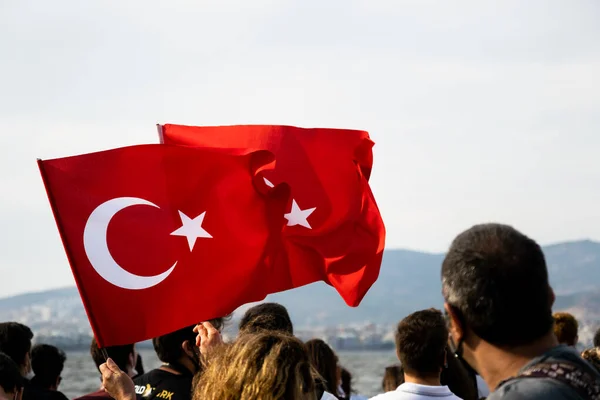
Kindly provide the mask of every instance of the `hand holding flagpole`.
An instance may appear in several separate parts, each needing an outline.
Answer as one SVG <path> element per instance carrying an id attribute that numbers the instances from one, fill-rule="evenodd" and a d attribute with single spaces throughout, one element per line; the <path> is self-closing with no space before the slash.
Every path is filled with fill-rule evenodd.
<path id="1" fill-rule="evenodd" d="M 125 372 L 121 371 L 115 362 L 110 358 L 108 358 L 106 363 L 100 365 L 100 371 L 102 375 L 102 385 L 105 391 L 113 398 L 117 400 L 136 400 L 135 387 L 133 381 Z"/>

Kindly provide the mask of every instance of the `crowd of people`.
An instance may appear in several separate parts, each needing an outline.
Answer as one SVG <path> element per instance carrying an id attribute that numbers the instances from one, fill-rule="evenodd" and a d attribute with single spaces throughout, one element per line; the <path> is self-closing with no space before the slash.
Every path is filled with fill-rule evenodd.
<path id="1" fill-rule="evenodd" d="M 497 224 L 476 225 L 459 235 L 453 242 L 441 266 L 441 289 L 444 299 L 443 310 L 431 309 L 416 311 L 399 322 L 395 332 L 396 353 L 399 363 L 383 370 L 382 393 L 373 398 L 378 400 L 427 399 L 586 399 L 600 400 L 600 329 L 594 340 L 594 346 L 580 354 L 575 347 L 578 342 L 578 322 L 571 314 L 552 312 L 554 293 L 549 283 L 547 266 L 541 248 L 536 242 L 509 226 Z M 357 400 L 365 397 L 355 394 L 351 372 L 342 366 L 334 350 L 320 338 L 303 342 L 294 336 L 293 324 L 285 307 L 275 303 L 265 303 L 249 308 L 239 323 L 239 334 L 232 342 L 225 342 L 221 334 L 227 317 L 207 321 L 153 339 L 154 350 L 163 365 L 145 373 L 134 344 L 100 349 L 93 340 L 90 354 L 98 368 L 101 385 L 98 390 L 78 399 L 113 398 L 119 400 L 147 399 L 240 400 L 307 400 L 330 399 Z M 32 347 L 33 332 L 27 327 L 15 322 L 0 323 L 0 399 L 66 399 L 60 391 L 61 375 L 66 357 L 57 347 L 41 344 Z"/>

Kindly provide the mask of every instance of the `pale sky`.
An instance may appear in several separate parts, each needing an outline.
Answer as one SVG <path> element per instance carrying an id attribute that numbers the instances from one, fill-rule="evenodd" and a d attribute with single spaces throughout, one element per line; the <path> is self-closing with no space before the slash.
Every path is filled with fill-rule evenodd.
<path id="1" fill-rule="evenodd" d="M 443 252 L 458 232 L 476 223 L 490 221 L 508 222 L 544 244 L 584 238 L 600 240 L 600 4 L 597 0 L 252 0 L 206 1 L 0 0 L 0 189 L 0 297 L 74 284 L 34 159 L 59 157 L 123 146 L 157 141 L 155 122 L 200 125 L 245 124 L 283 124 L 311 127 L 367 129 L 376 143 L 374 172 L 371 183 L 388 229 L 387 247 Z"/>

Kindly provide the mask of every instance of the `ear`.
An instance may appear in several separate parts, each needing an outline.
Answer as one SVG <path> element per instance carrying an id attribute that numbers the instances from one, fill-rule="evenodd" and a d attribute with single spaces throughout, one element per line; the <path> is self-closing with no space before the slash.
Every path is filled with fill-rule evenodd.
<path id="1" fill-rule="evenodd" d="M 137 368 L 136 367 L 137 361 L 137 357 L 135 351 L 131 353 L 130 353 L 128 357 L 128 363 L 131 367 L 133 369 Z"/>
<path id="2" fill-rule="evenodd" d="M 552 288 L 553 287 L 549 287 L 549 301 L 551 308 L 553 307 L 556 299 L 555 294 Z"/>
<path id="3" fill-rule="evenodd" d="M 448 350 L 444 350 L 444 358 L 443 356 L 444 360 L 443 359 L 444 363 L 445 364 L 443 364 L 445 368 L 448 368 Z"/>
<path id="4" fill-rule="evenodd" d="M 464 337 L 464 328 L 461 323 L 459 318 L 454 309 L 448 303 L 444 303 L 444 309 L 448 315 L 450 324 L 449 331 L 456 344 Z"/>
<path id="5" fill-rule="evenodd" d="M 31 358 L 31 353 L 29 352 L 27 352 L 25 356 L 25 364 L 26 372 L 29 373 L 32 371 Z"/>
<path id="6" fill-rule="evenodd" d="M 190 357 L 194 357 L 194 352 L 193 348 L 188 340 L 187 340 L 182 343 L 182 350 Z"/>

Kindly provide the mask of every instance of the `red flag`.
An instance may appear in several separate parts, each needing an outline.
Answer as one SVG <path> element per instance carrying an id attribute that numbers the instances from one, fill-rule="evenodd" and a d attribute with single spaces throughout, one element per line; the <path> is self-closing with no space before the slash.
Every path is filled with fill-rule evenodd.
<path id="1" fill-rule="evenodd" d="M 287 126 L 246 126 L 194 127 L 168 124 L 159 128 L 162 143 L 174 145 L 226 149 L 268 150 L 275 154 L 276 168 L 265 173 L 268 183 L 286 182 L 291 186 L 292 194 L 286 213 L 287 225 L 284 230 L 285 252 L 276 260 L 283 271 L 289 271 L 288 281 L 295 287 L 322 280 L 334 286 L 349 306 L 357 306 L 378 276 L 384 248 L 385 230 L 381 216 L 368 183 L 372 165 L 372 143 L 366 131 L 334 129 L 305 129 Z"/>
<path id="2" fill-rule="evenodd" d="M 265 186 L 261 173 L 273 160 L 273 154 L 266 152 L 235 155 L 206 150 L 162 145 L 143 145 L 39 162 L 40 169 L 66 251 L 94 333 L 101 347 L 131 343 L 158 336 L 204 320 L 226 315 L 247 302 L 261 300 L 268 294 L 281 289 L 267 278 L 273 274 L 270 254 L 280 245 L 281 229 L 285 222 L 282 216 L 289 198 L 289 192 L 284 185 L 275 189 Z"/>

